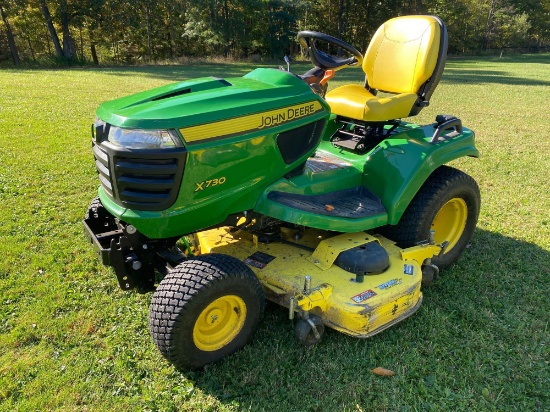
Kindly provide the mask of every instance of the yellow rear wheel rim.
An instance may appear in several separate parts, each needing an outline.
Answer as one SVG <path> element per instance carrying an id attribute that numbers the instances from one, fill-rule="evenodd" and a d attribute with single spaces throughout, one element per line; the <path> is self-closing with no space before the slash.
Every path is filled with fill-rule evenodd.
<path id="1" fill-rule="evenodd" d="M 435 242 L 438 243 L 449 242 L 446 252 L 450 251 L 458 243 L 464 232 L 468 216 L 468 208 L 464 199 L 460 198 L 453 198 L 443 205 L 432 222 L 431 229 L 435 231 Z"/>
<path id="2" fill-rule="evenodd" d="M 214 351 L 224 347 L 232 341 L 239 333 L 244 325 L 246 317 L 246 305 L 243 299 L 235 295 L 226 295 L 215 300 L 206 307 L 200 314 L 195 323 L 193 330 L 193 339 L 196 347 L 201 350 L 206 351 Z"/>

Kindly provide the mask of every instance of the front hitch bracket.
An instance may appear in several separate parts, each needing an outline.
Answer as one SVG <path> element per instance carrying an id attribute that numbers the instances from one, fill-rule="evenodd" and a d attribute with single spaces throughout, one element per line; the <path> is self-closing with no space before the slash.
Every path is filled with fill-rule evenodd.
<path id="1" fill-rule="evenodd" d="M 83 222 L 85 236 L 89 239 L 93 247 L 100 256 L 104 265 L 113 267 L 120 287 L 124 290 L 135 289 L 141 293 L 155 290 L 156 270 L 165 275 L 170 268 L 185 260 L 185 256 L 175 247 L 176 239 L 151 240 L 139 233 L 136 228 L 117 219 L 104 219 L 98 222 L 96 217 L 91 214 Z"/>

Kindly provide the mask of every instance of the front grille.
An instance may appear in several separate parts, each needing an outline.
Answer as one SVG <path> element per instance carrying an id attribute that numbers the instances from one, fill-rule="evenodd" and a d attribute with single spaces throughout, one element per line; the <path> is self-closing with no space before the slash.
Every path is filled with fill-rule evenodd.
<path id="1" fill-rule="evenodd" d="M 93 150 L 96 166 L 101 184 L 105 192 L 113 201 L 121 206 L 133 209 L 153 211 L 167 209 L 175 202 L 180 188 L 186 157 L 186 152 L 185 148 L 150 150 L 136 150 L 116 148 L 113 145 L 93 142 Z"/>

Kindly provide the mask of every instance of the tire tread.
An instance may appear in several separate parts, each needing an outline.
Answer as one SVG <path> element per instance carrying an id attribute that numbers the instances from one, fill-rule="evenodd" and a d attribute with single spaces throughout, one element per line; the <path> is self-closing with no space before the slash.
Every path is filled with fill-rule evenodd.
<path id="1" fill-rule="evenodd" d="M 149 314 L 149 330 L 154 342 L 164 357 L 174 365 L 181 368 L 195 368 L 204 366 L 200 359 L 195 359 L 182 353 L 179 347 L 174 331 L 184 321 L 186 311 L 190 310 L 190 303 L 200 295 L 212 288 L 218 283 L 230 278 L 249 287 L 255 295 L 260 297 L 260 311 L 258 319 L 262 316 L 264 305 L 263 290 L 254 273 L 241 261 L 233 257 L 220 254 L 208 254 L 186 261 L 178 266 L 165 277 L 158 287 L 152 298 Z"/>

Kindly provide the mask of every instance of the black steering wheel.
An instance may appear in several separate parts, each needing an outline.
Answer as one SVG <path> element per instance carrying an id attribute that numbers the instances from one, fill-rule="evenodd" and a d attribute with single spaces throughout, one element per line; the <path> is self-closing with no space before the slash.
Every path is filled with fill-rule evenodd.
<path id="1" fill-rule="evenodd" d="M 308 49 L 311 60 L 314 66 L 318 67 L 324 70 L 338 70 L 347 65 L 358 65 L 362 64 L 363 56 L 357 49 L 345 42 L 339 39 L 323 33 L 312 31 L 300 31 L 297 36 L 297 38 L 302 46 Z M 315 45 L 315 40 L 319 40 L 339 47 L 348 52 L 351 56 L 344 58 L 331 55 L 320 50 Z"/>

